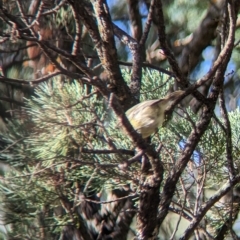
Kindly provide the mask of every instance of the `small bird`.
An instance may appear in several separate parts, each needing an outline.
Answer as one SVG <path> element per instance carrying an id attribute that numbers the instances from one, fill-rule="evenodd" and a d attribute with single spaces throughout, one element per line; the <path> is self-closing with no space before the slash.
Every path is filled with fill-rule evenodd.
<path id="1" fill-rule="evenodd" d="M 185 92 L 181 90 L 179 90 L 169 94 L 165 97 L 161 99 L 149 100 L 140 103 L 134 106 L 127 111 L 126 114 L 130 122 L 136 131 L 141 134 L 143 138 L 147 138 L 148 137 L 152 134 L 156 132 L 157 128 L 161 127 L 169 120 L 171 116 L 166 116 L 166 109 L 179 97 Z"/>

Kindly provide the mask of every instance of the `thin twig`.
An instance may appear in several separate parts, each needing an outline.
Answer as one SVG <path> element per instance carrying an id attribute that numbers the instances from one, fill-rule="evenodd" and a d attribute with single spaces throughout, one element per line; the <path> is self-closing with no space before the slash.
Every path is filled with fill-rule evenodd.
<path id="1" fill-rule="evenodd" d="M 223 88 L 220 92 L 219 97 L 219 102 L 222 115 L 225 126 L 226 132 L 226 147 L 227 157 L 228 171 L 230 179 L 232 179 L 236 173 L 234 168 L 232 152 L 233 148 L 232 145 L 232 136 L 231 125 L 229 119 L 228 113 L 226 108 L 224 96 L 223 92 Z"/>
<path id="2" fill-rule="evenodd" d="M 97 204 L 107 204 L 120 201 L 131 198 L 135 198 L 139 196 L 138 194 L 131 194 L 133 195 L 129 195 L 122 197 L 112 200 L 108 201 L 98 201 L 90 199 L 84 198 L 83 201 L 91 202 Z M 78 204 L 81 204 L 81 200 L 80 203 Z"/>
<path id="3" fill-rule="evenodd" d="M 139 44 L 140 44 L 140 48 L 144 47 L 145 44 L 149 33 L 151 27 L 153 14 L 154 12 L 153 10 L 154 6 L 154 1 L 156 0 L 151 0 L 151 1 L 148 14 L 146 24 L 145 22 L 145 27 L 141 38 Z"/>

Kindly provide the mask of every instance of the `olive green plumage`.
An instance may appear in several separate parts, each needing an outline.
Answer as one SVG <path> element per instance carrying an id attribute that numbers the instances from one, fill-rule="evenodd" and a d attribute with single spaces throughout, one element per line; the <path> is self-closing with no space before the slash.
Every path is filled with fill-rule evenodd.
<path id="1" fill-rule="evenodd" d="M 141 134 L 143 138 L 147 138 L 157 130 L 157 128 L 162 127 L 164 123 L 168 120 L 168 116 L 166 119 L 165 109 L 169 106 L 180 96 L 185 92 L 180 90 L 169 94 L 165 97 L 161 99 L 152 100 L 148 100 L 140 103 L 134 106 L 126 112 L 126 115 L 134 128 L 137 131 Z"/>

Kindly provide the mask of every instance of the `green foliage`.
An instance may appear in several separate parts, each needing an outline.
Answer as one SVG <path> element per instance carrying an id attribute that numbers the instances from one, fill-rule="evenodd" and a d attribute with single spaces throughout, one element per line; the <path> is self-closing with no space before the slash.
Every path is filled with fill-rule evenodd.
<path id="1" fill-rule="evenodd" d="M 145 100 L 162 98 L 163 97 L 167 94 L 174 82 L 174 79 L 167 75 L 155 70 L 151 70 L 147 68 L 146 67 L 143 71 L 143 77 L 142 81 L 141 90 L 140 101 L 145 101 Z M 122 71 L 123 76 L 126 82 L 129 83 L 131 79 L 131 70 L 123 68 Z"/>
<path id="2" fill-rule="evenodd" d="M 26 107 L 23 112 L 24 120 L 9 121 L 7 134 L 0 139 L 5 145 L 0 154 L 0 158 L 10 165 L 11 170 L 4 176 L 5 180 L 1 182 L 2 201 L 5 208 L 10 210 L 4 215 L 13 228 L 9 234 L 19 233 L 23 239 L 28 235 L 33 239 L 39 239 L 41 226 L 45 226 L 45 233 L 50 239 L 60 233 L 63 225 L 79 225 L 78 221 L 69 212 L 64 203 L 65 198 L 73 207 L 81 204 L 81 200 L 76 196 L 76 189 L 88 196 L 93 190 L 100 191 L 108 188 L 115 189 L 128 185 L 137 194 L 138 187 L 140 164 L 136 162 L 130 165 L 125 169 L 119 166 L 124 164 L 131 156 L 122 153 L 119 149 L 134 150 L 134 146 L 118 124 L 113 113 L 109 111 L 108 103 L 100 97 L 94 88 L 89 94 L 86 87 L 77 81 L 69 81 L 55 78 L 49 82 L 42 83 L 35 90 L 35 95 L 26 100 Z M 226 136 L 216 122 L 212 121 L 207 131 L 198 145 L 190 162 L 195 166 L 193 171 L 189 166 L 182 177 L 183 183 L 192 185 L 188 190 L 196 192 L 197 183 L 194 176 L 198 168 L 205 169 L 208 176 L 204 184 L 204 189 L 210 189 L 221 184 L 224 179 L 228 179 L 225 146 Z M 165 176 L 167 177 L 186 143 L 186 139 L 192 130 L 194 125 L 198 120 L 198 116 L 189 109 L 185 110 L 179 108 L 166 128 L 159 129 L 152 139 L 152 143 L 157 147 L 161 146 L 160 156 L 165 168 Z M 168 76 L 146 69 L 144 73 L 141 100 L 158 98 L 166 95 L 173 81 Z M 234 113 L 230 113 L 230 119 L 232 126 L 234 153 L 235 159 L 239 154 L 239 137 L 240 129 L 238 125 L 240 114 L 238 109 Z M 122 73 L 126 81 L 130 81 L 130 72 L 123 68 Z M 184 196 L 184 192 L 179 183 L 177 192 L 178 196 Z M 64 209 L 58 211 L 60 204 Z M 191 203 L 185 206 L 191 208 Z M 110 152 L 114 149 L 120 151 Z M 180 203 L 184 202 L 183 197 Z"/>
<path id="3" fill-rule="evenodd" d="M 195 1 L 197 0 L 191 1 L 184 0 L 180 1 L 174 1 L 174 4 L 170 4 L 166 5 L 167 7 L 167 12 L 168 16 L 165 17 L 171 16 L 172 17 L 168 18 L 171 22 L 170 26 L 176 26 L 181 27 L 181 31 L 178 32 L 178 36 L 181 37 L 185 37 L 190 33 L 195 30 L 196 27 L 206 13 L 206 9 L 208 4 L 209 4 L 209 1 Z M 183 24 L 186 27 L 182 28 Z M 197 18 L 195 17 L 198 16 Z"/>
<path id="4" fill-rule="evenodd" d="M 56 23 L 59 29 L 64 28 L 62 27 L 66 28 L 68 33 L 73 34 L 74 34 L 75 30 L 74 18 L 72 12 L 72 7 L 71 9 L 70 5 L 66 5 L 62 7 L 57 11 L 56 18 Z"/>
<path id="5" fill-rule="evenodd" d="M 129 183 L 133 186 L 137 179 L 137 173 L 140 164 L 132 164 L 127 172 L 116 167 L 130 157 L 121 153 L 110 153 L 94 154 L 95 150 L 111 150 L 113 143 L 117 149 L 124 149 L 133 150 L 132 143 L 123 132 L 120 127 L 116 128 L 117 123 L 115 118 L 109 111 L 108 103 L 95 92 L 88 93 L 87 88 L 76 81 L 66 81 L 56 78 L 49 82 L 40 84 L 35 90 L 35 94 L 30 99 L 26 99 L 26 107 L 22 113 L 24 120 L 9 121 L 8 126 L 9 131 L 1 139 L 5 145 L 0 154 L 1 159 L 11 166 L 11 171 L 5 175 L 6 181 L 1 183 L 2 200 L 5 208 L 11 210 L 4 216 L 12 226 L 12 234 L 18 232 L 24 239 L 28 233 L 33 239 L 37 239 L 40 233 L 37 229 L 42 225 L 52 226 L 46 229 L 47 233 L 60 231 L 62 225 L 75 224 L 73 219 L 64 211 L 60 214 L 55 214 L 57 206 L 62 205 L 61 196 L 63 195 L 72 203 L 75 198 L 76 184 L 87 194 L 93 190 L 100 190 L 104 188 L 118 188 Z M 155 98 L 166 93 L 167 84 L 163 91 L 156 87 L 166 79 L 155 71 L 146 70 L 143 88 L 145 93 L 150 86 L 156 88 L 149 92 L 149 97 Z M 37 233 L 35 237 L 26 229 L 34 229 Z M 131 76 L 123 69 L 123 74 L 126 79 Z M 42 215 L 46 216 L 44 222 L 40 221 Z M 93 153 L 85 153 L 86 149 Z M 146 92 L 142 97 L 148 96 Z M 79 204 L 78 200 L 75 204 Z"/>
<path id="6" fill-rule="evenodd" d="M 4 206 L 4 209 L 8 209 L 4 216 L 6 220 L 5 223 L 8 227 L 10 223 L 11 228 L 8 232 L 9 237 L 16 237 L 16 233 L 22 239 L 39 239 L 41 234 L 41 227 L 46 228 L 46 232 L 49 237 L 48 239 L 52 239 L 54 232 L 57 228 L 58 223 L 54 218 L 53 212 L 54 202 L 56 205 L 56 195 L 51 189 L 36 179 L 31 178 L 32 172 L 27 171 L 27 170 L 19 172 L 15 170 L 11 171 L 13 172 L 7 174 L 5 178 L 9 180 L 3 183 L 1 187 L 2 197 L 1 201 Z M 57 229 L 60 231 L 60 228 Z"/>
<path id="7" fill-rule="evenodd" d="M 26 99 L 26 108 L 19 110 L 10 99 L 22 102 L 23 95 L 27 98 L 26 90 L 19 85 L 0 83 L 0 94 L 3 98 L 0 103 L 1 112 L 9 111 L 15 117 L 7 122 L 6 132 L 0 136 L 0 160 L 6 164 L 7 173 L 0 173 L 2 177 L 0 183 L 1 211 L 8 228 L 8 239 L 60 239 L 64 227 L 74 225 L 77 229 L 82 224 L 75 213 L 85 217 L 79 209 L 85 202 L 80 196 L 93 197 L 95 189 L 98 193 L 107 192 L 109 188 L 115 190 L 123 187 L 133 194 L 138 194 L 139 180 L 141 165 L 138 160 L 126 166 L 126 162 L 138 153 L 132 142 L 119 125 L 106 100 L 102 99 L 94 89 L 90 89 L 76 81 L 69 81 L 60 77 L 38 86 L 33 97 Z M 172 204 L 194 215 L 195 202 L 201 184 L 203 193 L 202 203 L 212 196 L 206 191 L 215 191 L 229 178 L 226 157 L 226 135 L 221 127 L 213 120 L 196 148 L 179 182 Z M 168 45 L 174 45 L 173 52 L 180 60 L 186 46 L 181 40 L 193 33 L 202 20 L 210 1 L 182 0 L 180 1 L 163 1 Z M 185 145 L 189 134 L 195 130 L 195 124 L 200 117 L 189 109 L 178 108 L 166 128 L 160 129 L 152 138 L 152 143 L 158 151 L 164 166 L 164 180 L 171 173 Z M 19 39 L 21 33 L 12 22 L 0 20 L 1 62 L 6 77 L 21 79 L 31 79 L 32 71 L 30 67 L 23 67 L 27 49 L 20 51 L 16 47 L 24 47 L 26 43 Z M 41 31 L 46 27 L 54 31 L 49 43 L 70 53 L 72 49 L 76 28 L 71 4 L 65 3 L 56 11 L 47 11 L 54 6 L 46 1 L 43 5 L 44 18 L 35 19 Z M 141 96 L 141 101 L 164 97 L 174 83 L 173 79 L 156 71 L 145 69 L 143 73 Z M 97 49 L 84 25 L 78 21 L 80 33 L 77 34 L 79 55 L 83 54 L 88 66 L 93 69 L 95 75 L 101 72 L 96 51 Z M 112 21 L 121 22 L 121 26 L 126 27 L 128 33 L 136 27 L 129 20 L 127 1 L 109 1 Z M 239 123 L 240 111 L 229 114 L 232 130 L 234 167 L 239 169 Z M 146 43 L 147 61 L 163 65 L 158 58 L 159 50 L 157 31 L 153 24 Z M 228 212 L 222 204 L 211 209 L 205 219 L 213 229 L 221 227 Z M 4 9 L 21 21 L 21 15 L 15 1 L 3 0 Z M 116 39 L 116 46 L 119 59 L 131 60 L 127 46 Z M 233 84 L 224 85 L 235 97 L 238 89 L 237 82 Z M 28 13 L 29 3 L 34 1 L 21 1 L 26 19 L 31 17 Z M 142 21 L 146 21 L 146 11 L 144 2 L 139 2 Z M 232 58 L 238 69 L 239 61 L 238 46 L 235 47 Z M 130 81 L 131 71 L 127 69 L 121 69 L 126 82 Z M 67 59 L 61 63 L 67 69 L 78 72 Z M 36 68 L 35 75 L 41 75 L 42 66 Z M 199 59 L 199 71 L 203 71 L 204 65 Z M 240 38 L 238 29 L 236 29 L 236 39 Z M 6 237 L 4 230 L 0 239 Z M 137 207 L 138 199 L 133 199 Z M 178 47 L 175 40 L 180 40 Z M 41 40 L 40 34 L 37 40 Z"/>

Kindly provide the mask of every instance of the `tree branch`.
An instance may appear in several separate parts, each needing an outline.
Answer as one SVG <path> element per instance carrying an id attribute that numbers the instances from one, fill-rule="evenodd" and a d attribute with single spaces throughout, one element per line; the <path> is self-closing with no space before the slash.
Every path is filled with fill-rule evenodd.
<path id="1" fill-rule="evenodd" d="M 209 209 L 219 200 L 231 190 L 235 185 L 239 183 L 240 179 L 240 175 L 238 175 L 231 180 L 230 180 L 215 194 L 200 208 L 198 213 L 196 217 L 193 217 L 191 224 L 188 227 L 181 238 L 180 239 L 180 240 L 184 240 L 189 239 L 193 231 L 198 225 Z"/>
<path id="2" fill-rule="evenodd" d="M 158 29 L 158 36 L 161 47 L 164 52 L 173 71 L 175 75 L 176 80 L 180 85 L 183 89 L 189 87 L 189 83 L 183 74 L 174 56 L 167 43 L 166 35 L 165 30 L 165 23 L 163 14 L 162 1 L 160 0 L 158 1 L 156 1 L 155 6 L 157 10 L 157 15 L 159 19 L 158 20 L 159 24 Z M 206 104 L 206 100 L 204 96 L 197 91 L 193 91 L 193 93 L 192 94 L 201 102 Z"/>
<path id="3" fill-rule="evenodd" d="M 123 78 L 118 64 L 117 63 L 117 53 L 114 41 L 113 29 L 111 23 L 111 19 L 106 2 L 98 0 L 94 4 L 94 8 L 97 18 L 93 18 L 93 13 L 92 6 L 88 5 L 85 1 L 74 1 L 73 7 L 78 14 L 81 20 L 86 27 L 95 45 L 98 55 L 107 74 L 109 83 L 108 88 L 117 95 L 121 103 L 126 109 L 131 106 L 135 103 L 133 97 L 132 97 L 128 87 L 125 82 Z M 71 5 L 73 1 L 69 1 Z M 96 21 L 98 24 L 97 26 Z"/>
<path id="4" fill-rule="evenodd" d="M 209 95 L 211 100 L 210 104 L 203 109 L 203 113 L 200 120 L 197 122 L 195 130 L 193 129 L 182 152 L 173 169 L 170 173 L 166 181 L 163 191 L 159 209 L 159 226 L 167 214 L 168 208 L 172 198 L 179 178 L 181 174 L 185 168 L 188 162 L 202 135 L 203 135 L 207 128 L 213 115 L 215 106 L 217 100 L 218 94 L 223 83 L 222 81 L 227 64 L 231 54 L 234 42 L 234 29 L 235 24 L 234 19 L 230 18 L 230 28 L 228 38 L 226 44 L 224 48 L 219 55 L 212 68 L 207 75 L 210 75 L 216 73 L 213 83 L 213 93 Z M 191 232 L 195 230 L 196 224 L 188 231 Z M 216 68 L 217 64 L 220 68 L 220 63 L 221 65 L 221 69 Z M 229 11 L 232 11 L 232 7 L 230 7 Z M 220 62 L 221 58 L 221 64 Z"/>

